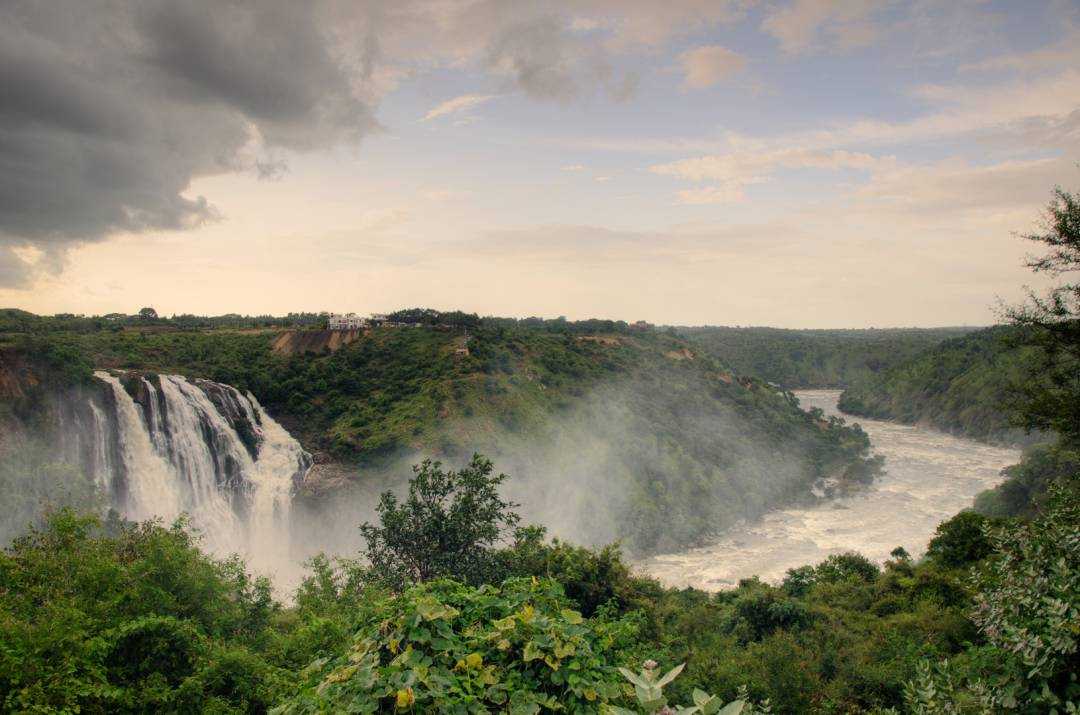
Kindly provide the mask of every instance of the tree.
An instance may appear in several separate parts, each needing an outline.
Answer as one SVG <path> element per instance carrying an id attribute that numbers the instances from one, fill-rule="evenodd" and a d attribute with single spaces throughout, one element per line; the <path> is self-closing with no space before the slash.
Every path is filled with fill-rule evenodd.
<path id="1" fill-rule="evenodd" d="M 159 318 L 158 314 L 154 308 L 150 307 L 145 307 L 140 310 L 138 314 L 141 320 L 156 320 Z"/>
<path id="2" fill-rule="evenodd" d="M 476 584 L 494 580 L 491 575 L 495 569 L 494 551 L 499 542 L 514 533 L 520 518 L 514 510 L 518 504 L 501 499 L 497 490 L 507 477 L 504 473 L 493 476 L 493 462 L 476 453 L 467 466 L 457 471 L 443 470 L 440 462 L 427 460 L 413 467 L 414 475 L 409 482 L 407 499 L 401 503 L 391 490 L 383 493 L 377 508 L 381 526 L 376 526 L 366 522 L 359 528 L 366 542 L 366 553 L 375 579 L 394 588 L 400 588 L 410 582 L 425 582 L 440 577 L 449 577 Z"/>
<path id="3" fill-rule="evenodd" d="M 1080 281 L 1066 282 L 1054 287 L 1045 296 L 1029 290 L 1027 303 L 1006 309 L 1005 315 L 1013 324 L 1023 328 L 1021 341 L 1042 347 L 1041 363 L 1020 388 L 1019 420 L 1025 428 L 1058 432 L 1066 444 L 1080 442 Z M 1026 264 L 1036 273 L 1046 273 L 1056 279 L 1080 271 L 1080 198 L 1057 187 L 1041 222 L 1040 232 L 1023 235 L 1025 239 L 1044 245 L 1049 251 L 1041 257 L 1029 256 Z"/>

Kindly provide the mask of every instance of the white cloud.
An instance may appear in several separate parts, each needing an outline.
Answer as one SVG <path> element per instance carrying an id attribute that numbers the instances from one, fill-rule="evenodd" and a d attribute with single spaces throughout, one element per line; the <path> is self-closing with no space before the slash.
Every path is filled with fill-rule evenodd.
<path id="1" fill-rule="evenodd" d="M 703 46 L 683 52 L 679 57 L 684 75 L 683 88 L 688 89 L 702 89 L 710 87 L 740 72 L 746 66 L 746 59 L 740 54 L 721 46 Z"/>
<path id="2" fill-rule="evenodd" d="M 563 171 L 575 172 L 579 172 L 585 170 L 585 166 L 581 164 L 570 164 L 562 167 Z"/>
<path id="3" fill-rule="evenodd" d="M 986 165 L 974 165 L 955 159 L 920 165 L 899 165 L 876 173 L 868 184 L 858 189 L 853 196 L 860 207 L 879 216 L 903 214 L 911 221 L 923 224 L 965 225 L 972 228 L 1000 224 L 1003 217 L 1013 217 L 1004 223 L 1018 229 L 1031 224 L 1035 217 L 1033 209 L 1048 201 L 1050 188 L 1069 173 L 1070 163 L 1067 159 L 1046 158 L 1030 160 L 1008 160 Z"/>
<path id="4" fill-rule="evenodd" d="M 437 118 L 452 115 L 462 115 L 467 116 L 470 110 L 495 98 L 498 95 L 462 95 L 445 101 L 437 105 L 426 113 L 422 120 L 426 122 Z"/>
<path id="5" fill-rule="evenodd" d="M 893 166 L 896 158 L 889 156 L 882 157 L 842 150 L 825 151 L 809 149 L 788 148 L 771 151 L 734 151 L 728 154 L 697 157 L 652 166 L 651 170 L 655 173 L 697 182 L 716 181 L 719 185 L 679 192 L 680 201 L 687 204 L 730 203 L 742 200 L 744 196 L 743 188 L 748 185 L 767 182 L 775 171 L 782 169 L 849 169 L 872 170 Z"/>
<path id="6" fill-rule="evenodd" d="M 606 176 L 596 176 L 595 178 L 594 176 L 594 181 L 599 182 L 601 183 L 610 181 L 610 177 Z"/>
<path id="7" fill-rule="evenodd" d="M 766 16 L 761 25 L 762 29 L 775 37 L 787 54 L 801 54 L 818 49 L 820 35 L 827 34 L 829 47 L 838 51 L 871 45 L 878 38 L 879 30 L 872 17 L 886 5 L 885 0 L 795 0 L 792 4 L 772 12 Z"/>
<path id="8" fill-rule="evenodd" d="M 652 171 L 659 174 L 676 176 L 695 181 L 709 180 L 730 181 L 742 181 L 765 178 L 775 170 L 783 168 L 808 169 L 812 168 L 831 169 L 873 169 L 893 164 L 895 157 L 878 157 L 868 154 L 841 150 L 823 151 L 804 149 L 784 149 L 767 152 L 752 151 L 684 159 L 651 167 Z"/>

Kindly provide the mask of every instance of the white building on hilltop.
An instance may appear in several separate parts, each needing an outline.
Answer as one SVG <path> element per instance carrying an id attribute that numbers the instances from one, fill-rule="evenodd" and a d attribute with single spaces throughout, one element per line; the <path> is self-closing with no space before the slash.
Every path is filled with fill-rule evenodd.
<path id="1" fill-rule="evenodd" d="M 328 328 L 331 330 L 353 330 L 363 328 L 365 321 L 355 313 L 350 312 L 344 314 L 330 313 L 328 320 Z"/>

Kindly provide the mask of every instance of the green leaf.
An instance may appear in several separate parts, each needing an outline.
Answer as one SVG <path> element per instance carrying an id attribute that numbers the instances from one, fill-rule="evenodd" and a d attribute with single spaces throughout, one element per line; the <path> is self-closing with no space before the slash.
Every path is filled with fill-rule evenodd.
<path id="1" fill-rule="evenodd" d="M 685 662 L 675 667 L 658 680 L 656 684 L 658 687 L 662 687 L 673 680 L 681 673 L 685 666 Z"/>
<path id="2" fill-rule="evenodd" d="M 652 685 L 646 680 L 637 674 L 624 667 L 619 667 L 618 670 L 629 682 L 638 687 L 644 688 L 648 688 Z"/>
<path id="3" fill-rule="evenodd" d="M 513 630 L 516 624 L 516 620 L 512 615 L 504 618 L 496 620 L 492 622 L 496 629 L 500 631 Z"/>
<path id="4" fill-rule="evenodd" d="M 722 709 L 721 709 L 717 715 L 741 715 L 746 704 L 745 701 L 737 700 L 729 703 Z"/>
<path id="5" fill-rule="evenodd" d="M 511 697 L 509 711 L 511 715 L 535 715 L 540 712 L 540 705 L 532 699 L 532 695 L 521 691 L 515 691 Z"/>
<path id="6" fill-rule="evenodd" d="M 583 623 L 583 618 L 580 612 L 569 609 L 563 609 L 561 612 L 563 619 L 572 624 L 577 625 Z"/>
<path id="7" fill-rule="evenodd" d="M 534 641 L 528 641 L 525 645 L 523 653 L 523 659 L 527 662 L 534 660 L 543 658 L 543 654 L 541 650 Z"/>

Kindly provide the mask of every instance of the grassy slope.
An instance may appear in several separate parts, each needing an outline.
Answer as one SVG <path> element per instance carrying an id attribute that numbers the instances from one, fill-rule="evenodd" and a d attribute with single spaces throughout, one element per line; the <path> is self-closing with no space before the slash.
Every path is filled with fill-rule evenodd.
<path id="1" fill-rule="evenodd" d="M 946 341 L 875 376 L 855 383 L 846 390 L 840 401 L 841 410 L 855 415 L 924 424 L 943 430 L 990 442 L 1023 443 L 1035 440 L 1010 425 L 1008 403 L 1011 385 L 1025 378 L 1030 351 L 1009 349 L 1001 340 L 1010 333 L 1010 328 L 994 327 Z"/>
<path id="2" fill-rule="evenodd" d="M 790 389 L 843 387 L 876 374 L 941 342 L 968 332 L 965 328 L 915 329 L 819 330 L 792 330 L 772 328 L 695 327 L 680 328 L 680 332 L 739 370 L 780 384 Z"/>

